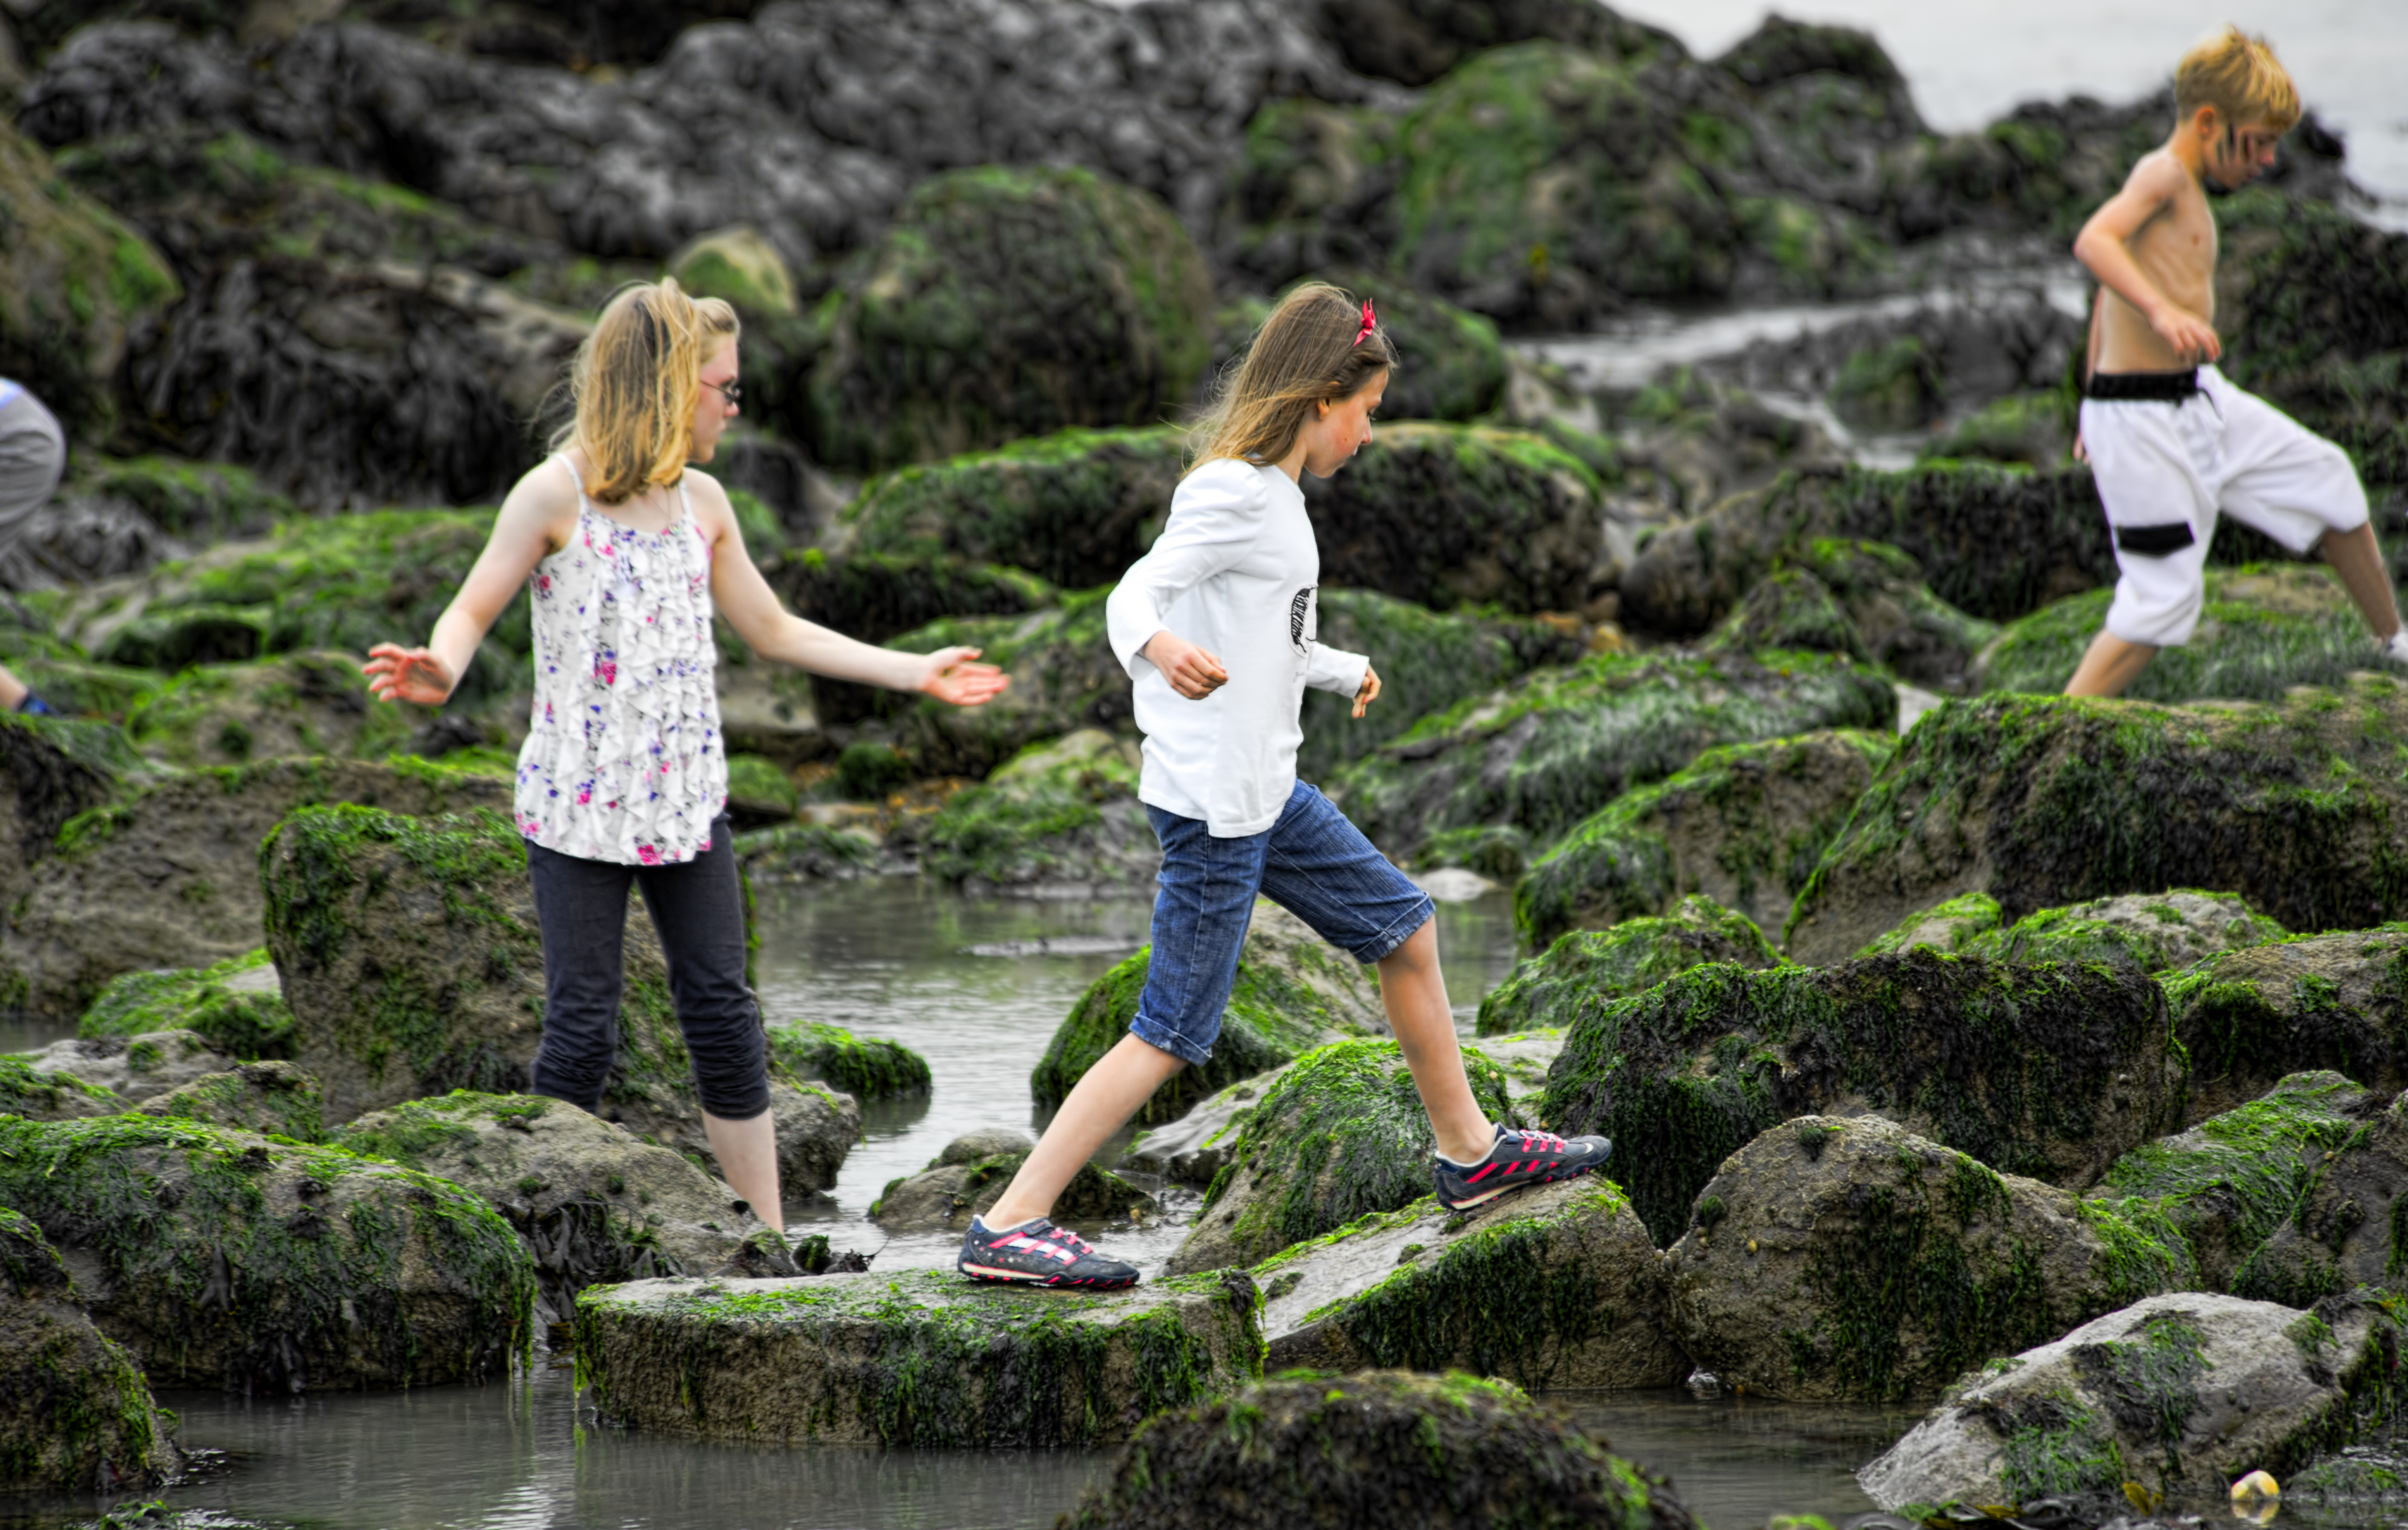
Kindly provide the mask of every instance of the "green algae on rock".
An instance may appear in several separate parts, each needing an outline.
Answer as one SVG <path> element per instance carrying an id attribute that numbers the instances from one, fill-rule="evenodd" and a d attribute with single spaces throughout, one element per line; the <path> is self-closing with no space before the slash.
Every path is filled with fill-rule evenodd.
<path id="1" fill-rule="evenodd" d="M 22 1056 L 0 1055 L 0 1114 L 37 1121 L 68 1120 L 120 1114 L 126 1105 L 110 1088 L 86 1082 L 73 1073 L 58 1069 L 36 1069 Z"/>
<path id="2" fill-rule="evenodd" d="M 2046 468 L 2066 463 L 2076 430 L 2076 397 L 2066 388 L 2010 393 L 1989 402 L 1917 450 L 1918 460 L 1976 460 Z"/>
<path id="3" fill-rule="evenodd" d="M 666 1148 L 651 1145 L 566 1102 L 538 1096 L 456 1092 L 359 1117 L 337 1133 L 334 1145 L 362 1156 L 387 1160 L 460 1185 L 494 1208 L 529 1248 L 545 1321 L 567 1321 L 579 1292 L 588 1285 L 659 1276 L 720 1274 L 751 1237 L 767 1230 L 728 1186 Z M 781 1274 L 796 1273 L 789 1253 Z"/>
<path id="4" fill-rule="evenodd" d="M 2162 976 L 2176 1035 L 2191 1057 L 2191 1118 L 2220 1112 L 2257 1096 L 2295 1070 L 2331 1069 L 2386 1093 L 2408 1084 L 2408 1044 L 2403 1044 L 2403 1022 L 2408 1016 L 2408 926 L 2394 924 L 2370 930 L 2296 937 L 2211 955 L 2190 967 Z"/>
<path id="5" fill-rule="evenodd" d="M 775 763 L 758 754 L 736 753 L 728 758 L 729 781 L 726 807 L 732 822 L 749 830 L 793 820 L 799 801 L 793 780 Z"/>
<path id="6" fill-rule="evenodd" d="M 168 1030 L 124 1037 L 64 1038 L 17 1057 L 36 1073 L 64 1073 L 83 1085 L 105 1089 L 123 1108 L 228 1067 L 232 1062 L 203 1037 L 186 1030 Z"/>
<path id="7" fill-rule="evenodd" d="M 810 443 L 818 461 L 857 471 L 932 460 L 1068 426 L 1148 424 L 1186 398 L 1205 362 L 1212 293 L 1211 270 L 1177 219 L 1153 196 L 1079 168 L 993 166 L 945 171 L 916 187 L 878 245 L 863 252 L 822 316 L 828 334 L 810 384 Z"/>
<path id="8" fill-rule="evenodd" d="M 218 1051 L 243 1061 L 282 1058 L 289 1052 L 293 1022 L 273 965 L 265 947 L 206 966 L 128 973 L 110 981 L 79 1021 L 78 1036 L 86 1038 L 136 1035 L 168 1029 L 190 1030 L 207 1038 Z"/>
<path id="9" fill-rule="evenodd" d="M 1900 923 L 1912 911 L 1965 892 L 1987 892 L 2009 920 L 2090 898 L 2184 887 L 2236 892 L 2253 908 L 2289 929 L 2362 928 L 2408 910 L 2408 807 L 2395 761 L 2408 732 L 2408 686 L 2367 676 L 2332 690 L 2303 691 L 2272 707 L 2170 708 L 2138 702 L 2003 694 L 1945 703 L 1924 717 L 1871 787 L 1799 896 L 1783 942 L 1795 961 L 1829 962 Z"/>
<path id="10" fill-rule="evenodd" d="M 1618 1457 L 1506 1380 L 1383 1370 L 1341 1376 L 1298 1369 L 1148 1421 L 1061 1522 L 1066 1530 L 1266 1530 L 1298 1524 L 1383 1524 L 1403 1518 L 1432 1530 L 1485 1530 L 1509 1524 L 1548 1530 L 1612 1524 L 1621 1530 L 1695 1530 L 1696 1522 L 1664 1480 Z"/>
<path id="11" fill-rule="evenodd" d="M 772 586 L 798 615 L 867 642 L 879 643 L 943 618 L 1025 614 L 1055 605 L 1060 595 L 1049 582 L 1024 569 L 947 556 L 856 551 L 832 556 L 818 547 L 781 559 L 767 572 Z M 943 468 L 915 469 L 874 481 L 869 490 L 883 493 L 912 472 L 942 473 Z M 821 679 L 818 685 L 844 684 Z"/>
<path id="12" fill-rule="evenodd" d="M 0 905 L 15 905 L 32 884 L 33 867 L 50 852 L 64 823 L 108 801 L 117 792 L 125 774 L 143 766 L 114 727 L 0 710 Z"/>
<path id="13" fill-rule="evenodd" d="M 1896 718 L 1896 693 L 1879 674 L 1831 655 L 1771 651 L 1696 659 L 1664 653 L 1597 655 L 1569 668 L 1536 671 L 1510 686 L 1435 714 L 1331 778 L 1331 794 L 1365 832 L 1393 854 L 1409 854 L 1451 831 L 1513 832 L 1541 849 L 1631 789 L 1671 775 L 1711 748 L 1839 726 L 1891 731 Z"/>
<path id="14" fill-rule="evenodd" d="M 1159 864 L 1158 844 L 1137 796 L 1140 761 L 1136 740 L 1087 727 L 1021 751 L 982 782 L 948 796 L 931 818 L 910 826 L 924 872 L 951 881 L 1019 888 L 1140 884 L 1151 879 Z"/>
<path id="15" fill-rule="evenodd" d="M 2348 1134 L 2346 1141 L 2306 1165 L 2311 1173 L 2305 1187 L 2231 1277 L 2230 1289 L 2238 1295 L 2304 1308 L 2364 1286 L 2396 1289 L 2402 1268 L 2408 1268 L 2408 1116 L 2397 1100 Z"/>
<path id="16" fill-rule="evenodd" d="M 328 802 L 371 804 L 397 812 L 423 814 L 509 801 L 509 782 L 503 778 L 404 758 L 383 763 L 308 759 L 270 761 L 143 779 L 114 800 L 73 819 L 59 832 L 54 851 L 34 867 L 30 893 L 9 905 L 0 922 L 0 1000 L 14 991 L 23 1008 L 45 1018 L 66 1020 L 83 1014 L 113 978 L 168 965 L 207 966 L 263 945 L 259 843 L 279 820 L 301 805 Z"/>
<path id="17" fill-rule="evenodd" d="M 2186 1243 L 2203 1289 L 2227 1291 L 2237 1269 L 2292 1212 L 2309 1183 L 2334 1153 L 2355 1146 L 2362 1124 L 2383 1103 L 2337 1072 L 2323 1071 L 2288 1075 L 2265 1095 L 2200 1122 L 2183 1132 L 2134 1149 L 2113 1164 L 2088 1198 L 2107 1204 L 2138 1223 L 2150 1213 L 2128 1203 L 2146 1200 Z"/>
<path id="18" fill-rule="evenodd" d="M 1963 693 L 1977 654 L 1997 636 L 1998 628 L 1950 605 L 1928 590 L 1920 565 L 1899 549 L 1882 542 L 1816 536 L 1784 551 L 1771 573 L 1750 590 L 1703 646 L 1709 651 L 1750 651 L 1766 648 L 1817 650 L 1883 665 L 1909 681 L 1947 694 Z"/>
<path id="19" fill-rule="evenodd" d="M 1913 914 L 1895 928 L 1882 934 L 1853 954 L 1860 958 L 1894 953 L 1915 948 L 1928 948 L 1947 954 L 1959 954 L 1971 949 L 1977 938 L 1999 928 L 2002 914 L 1997 900 L 1983 893 L 1968 893 Z"/>
<path id="20" fill-rule="evenodd" d="M 1728 965 L 1698 967 L 1636 997 L 1579 1009 L 1539 1109 L 1552 1131 L 1604 1134 L 1615 1140 L 1617 1173 L 1651 1232 L 1668 1242 L 1689 1219 L 1691 1205 L 1724 1157 L 1785 1119 L 1807 1114 L 1876 1113 L 1997 1169 L 2082 1190 L 2120 1155 L 2180 1123 L 2186 1070 L 2157 984 L 2137 974 L 2068 965 L 2024 967 L 1915 950 L 1816 968 L 1785 966 L 1757 973 Z"/>
<path id="21" fill-rule="evenodd" d="M 2205 698 L 2280 701 L 2295 686 L 2334 686 L 2354 672 L 2380 667 L 2373 639 L 2335 578 L 2321 568 L 2297 565 L 2252 565 L 2206 570 L 2206 595 L 2199 628 L 2186 645 L 2162 650 L 2125 694 L 2133 699 L 2176 704 Z M 2060 692 L 2103 622 L 2114 592 L 2105 588 L 2060 600 L 2008 626 L 1976 665 L 1975 687 L 1984 692 Z"/>
<path id="22" fill-rule="evenodd" d="M 1227 1084 L 1283 1066 L 1322 1044 L 1347 1036 L 1387 1036 L 1388 1026 L 1375 974 L 1351 956 L 1326 944 L 1297 917 L 1265 899 L 1254 905 L 1236 979 L 1211 1062 L 1182 1068 L 1159 1087 L 1132 1119 L 1144 1125 L 1168 1122 Z M 1058 1106 L 1083 1075 L 1126 1034 L 1150 970 L 1150 946 L 1124 960 L 1089 987 L 1055 1033 L 1031 1076 L 1032 1094 L 1040 1108 Z"/>
<path id="23" fill-rule="evenodd" d="M 1106 589 L 1067 595 L 1059 605 L 1029 615 L 942 619 L 889 641 L 887 648 L 922 654 L 954 645 L 979 648 L 1011 678 L 1007 692 L 975 709 L 953 708 L 929 697 L 878 691 L 865 695 L 866 711 L 885 720 L 892 730 L 899 769 L 907 774 L 983 777 L 1030 745 L 1089 727 L 1125 733 L 1134 731 L 1130 679 L 1111 651 L 1106 635 Z M 846 721 L 832 705 L 823 721 Z"/>
<path id="24" fill-rule="evenodd" d="M 1326 1235 L 1370 1213 L 1398 1210 L 1426 1195 L 1436 1143 L 1423 1105 L 1396 1041 L 1354 1039 L 1335 1042 L 1306 1053 L 1267 1087 L 1226 1165 L 1214 1177 L 1195 1226 L 1165 1267 L 1175 1273 L 1256 1263 L 1294 1245 Z M 1515 1124 L 1505 1074 L 1474 1047 L 1464 1048 L 1464 1063 L 1474 1099 L 1492 1122 Z"/>
<path id="25" fill-rule="evenodd" d="M 1540 1187 L 1457 1215 L 1426 1197 L 1398 1211 L 1369 1215 L 1338 1231 L 1275 1254 L 1252 1271 L 1267 1296 L 1264 1317 L 1269 1371 L 1302 1366 L 1341 1371 L 1392 1367 L 1426 1372 L 1462 1368 L 1531 1388 L 1632 1388 L 1673 1385 L 1689 1368 L 1664 1328 L 1664 1263 L 1617 1186 L 1598 1175 Z"/>
<path id="26" fill-rule="evenodd" d="M 250 663 L 203 665 L 186 670 L 134 709 L 126 723 L 127 735 L 148 756 L 182 768 L 231 765 L 280 757 L 380 759 L 405 749 L 416 724 L 399 707 L 381 704 L 363 687 L 358 655 L 317 649 Z"/>
<path id="27" fill-rule="evenodd" d="M 2212 954 L 2285 939 L 2286 932 L 2274 922 L 2255 913 L 2238 894 L 2179 889 L 2155 894 L 2133 894 L 2031 913 L 2012 925 L 1986 930 L 1952 948 L 1967 953 L 2028 965 L 2046 961 L 2096 962 L 2153 975 L 2187 967 Z"/>
<path id="28" fill-rule="evenodd" d="M 1858 730 L 1829 730 L 1709 751 L 1663 781 L 1631 791 L 1581 823 L 1530 868 L 1514 888 L 1516 926 L 1525 948 L 1541 950 L 1570 930 L 1602 928 L 1635 918 L 1666 914 L 1684 897 L 1698 894 L 1742 913 L 1764 930 L 1780 930 L 1799 892 L 1896 746 L 1894 735 Z"/>
<path id="29" fill-rule="evenodd" d="M 865 1103 L 928 1094 L 931 1087 L 930 1066 L 922 1055 L 890 1038 L 857 1037 L 842 1027 L 817 1022 L 789 1022 L 770 1028 L 768 1044 L 773 1056 L 797 1078 L 820 1080 Z"/>
<path id="30" fill-rule="evenodd" d="M 969 1284 L 951 1271 L 921 1270 L 894 1275 L 827 1275 L 805 1280 L 658 1280 L 588 1289 L 578 1300 L 575 1338 L 579 1375 L 603 1417 L 660 1434 L 757 1445 L 860 1444 L 936 1449 L 1087 1446 L 1125 1440 L 1144 1418 L 1215 1395 L 1261 1373 L 1258 1294 L 1240 1271 L 1157 1280 L 1117 1293 L 1055 1292 Z"/>
<path id="31" fill-rule="evenodd" d="M 1892 1401 L 1930 1394 L 1988 1359 L 2052 1339 L 2072 1325 L 2188 1281 L 2187 1259 L 2110 1209 L 2047 1184 L 1995 1170 L 1879 1117 L 1808 1115 L 1762 1132 L 1719 1165 L 1670 1253 L 1674 1337 L 1698 1365 L 1749 1392 L 1799 1400 Z"/>
<path id="32" fill-rule="evenodd" d="M 1501 1036 L 1541 1027 L 1561 1028 L 1584 1008 L 1632 996 L 1690 969 L 1710 963 L 1727 963 L 1756 970 L 1780 966 L 1784 961 L 1753 922 L 1700 894 L 1690 894 L 1662 915 L 1629 918 L 1600 930 L 1577 930 L 1560 936 L 1539 955 L 1525 958 L 1479 1008 L 1478 1035 Z"/>
<path id="33" fill-rule="evenodd" d="M 2253 1470 L 2269 1470 L 2289 1488 L 2293 1471 L 2362 1433 L 2380 1434 L 2397 1404 L 2396 1355 L 2400 1325 L 2395 1298 L 2323 1303 L 2310 1313 L 2270 1302 L 2189 1292 L 2154 1295 L 2014 1355 L 1999 1355 L 1857 1478 L 1875 1501 L 1890 1506 L 1943 1501 L 2013 1505 L 2042 1498 L 2088 1499 L 2102 1517 L 2128 1513 L 2130 1497 L 2225 1498 L 2229 1483 Z"/>
<path id="34" fill-rule="evenodd" d="M 324 1138 L 322 1094 L 315 1080 L 286 1061 L 248 1062 L 227 1071 L 208 1074 L 145 1099 L 134 1108 L 134 1114 L 199 1122 L 251 1133 L 311 1143 Z"/>
<path id="35" fill-rule="evenodd" d="M 265 1391 L 415 1385 L 498 1377 L 528 1348 L 535 1281 L 527 1252 L 483 1201 L 441 1180 L 346 1153 L 179 1120 L 128 1116 L 42 1124 L 0 1118 L 0 1200 L 36 1223 L 54 1245 L 95 1263 L 101 1280 L 88 1294 L 94 1323 L 137 1356 L 153 1384 Z"/>
<path id="36" fill-rule="evenodd" d="M 1027 1145 L 980 1153 L 973 1139 L 956 1139 L 920 1173 L 890 1180 L 867 1211 L 870 1218 L 891 1231 L 967 1231 L 971 1217 L 991 1210 L 1027 1158 Z M 1120 1176 L 1090 1163 L 1082 1165 L 1055 1199 L 1050 1216 L 1063 1223 L 1120 1223 L 1156 1213 L 1154 1198 Z"/>
<path id="37" fill-rule="evenodd" d="M 176 1416 L 157 1407 L 138 1363 L 93 1326 L 64 1262 L 30 1218 L 0 1207 L 0 1491 L 47 1490 L 52 1492 L 112 1494 L 146 1489 L 179 1473 L 184 1461 L 172 1437 Z"/>

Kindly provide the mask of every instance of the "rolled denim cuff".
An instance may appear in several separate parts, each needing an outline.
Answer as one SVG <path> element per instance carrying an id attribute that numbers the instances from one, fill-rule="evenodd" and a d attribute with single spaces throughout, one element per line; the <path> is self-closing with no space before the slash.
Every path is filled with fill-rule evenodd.
<path id="1" fill-rule="evenodd" d="M 1194 1066 L 1201 1066 L 1209 1063 L 1211 1055 L 1211 1039 L 1200 1046 L 1189 1038 L 1151 1020 L 1141 1011 L 1130 1022 L 1129 1032 L 1140 1040 Z M 1215 1020 L 1215 1037 L 1218 1030 L 1218 1016 Z"/>

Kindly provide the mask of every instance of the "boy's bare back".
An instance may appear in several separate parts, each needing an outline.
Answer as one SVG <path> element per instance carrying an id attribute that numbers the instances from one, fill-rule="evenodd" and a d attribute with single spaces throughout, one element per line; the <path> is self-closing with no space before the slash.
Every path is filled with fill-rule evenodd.
<path id="1" fill-rule="evenodd" d="M 2094 365 L 2098 370 L 2115 373 L 2176 371 L 2214 358 L 2214 275 L 2218 250 L 2217 226 L 2200 181 L 2167 149 L 2161 148 L 2143 157 L 2117 195 L 2099 210 L 2100 230 L 2117 236 L 2143 275 L 2164 296 L 2208 332 L 2203 348 L 2196 336 L 2170 337 L 2144 313 L 2109 286 L 2102 291 L 2100 347 Z M 2178 350 L 2175 338 L 2191 338 L 2191 347 Z"/>

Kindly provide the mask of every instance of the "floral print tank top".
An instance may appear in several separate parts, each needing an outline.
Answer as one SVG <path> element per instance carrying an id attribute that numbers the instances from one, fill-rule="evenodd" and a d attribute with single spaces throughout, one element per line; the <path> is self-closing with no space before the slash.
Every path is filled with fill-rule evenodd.
<path id="1" fill-rule="evenodd" d="M 657 534 L 633 530 L 597 512 L 579 483 L 578 524 L 566 547 L 540 560 L 530 578 L 535 677 L 532 727 L 519 755 L 514 803 L 517 825 L 526 839 L 560 853 L 598 861 L 648 865 L 685 863 L 711 847 L 711 824 L 726 802 L 727 770 L 716 694 L 710 550 L 680 485 L 680 516 Z"/>

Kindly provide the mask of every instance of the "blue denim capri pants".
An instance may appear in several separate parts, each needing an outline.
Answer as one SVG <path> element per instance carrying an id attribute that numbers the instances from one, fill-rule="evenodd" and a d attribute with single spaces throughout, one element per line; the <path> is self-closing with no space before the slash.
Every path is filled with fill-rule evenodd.
<path id="1" fill-rule="evenodd" d="M 1149 970 L 1130 1032 L 1149 1044 L 1197 1066 L 1206 1063 L 1220 1030 L 1256 898 L 1265 895 L 1296 915 L 1325 939 L 1369 966 L 1393 952 L 1434 915 L 1433 902 L 1379 852 L 1319 790 L 1299 780 L 1277 822 L 1267 831 L 1240 837 L 1214 837 L 1203 822 L 1146 807 L 1163 850 Z"/>

